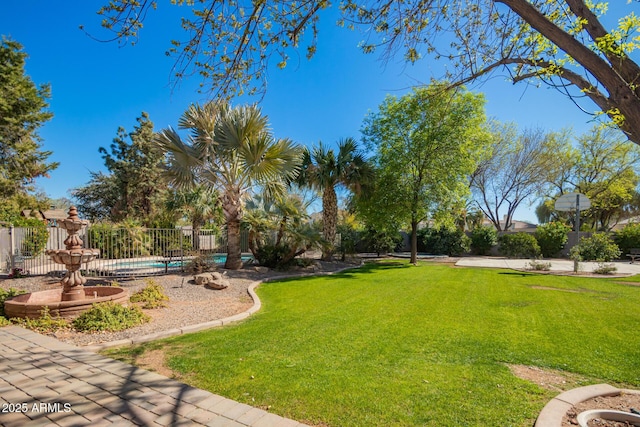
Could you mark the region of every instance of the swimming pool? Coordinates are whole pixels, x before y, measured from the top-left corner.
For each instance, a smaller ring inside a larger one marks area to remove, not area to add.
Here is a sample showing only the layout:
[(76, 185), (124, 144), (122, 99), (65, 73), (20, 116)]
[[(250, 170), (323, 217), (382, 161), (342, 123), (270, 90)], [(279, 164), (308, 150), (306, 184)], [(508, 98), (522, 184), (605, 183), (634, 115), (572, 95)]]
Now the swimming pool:
[[(187, 264), (190, 260), (190, 258), (185, 258), (184, 260), (168, 261), (148, 260), (126, 261), (122, 262), (118, 261), (112, 265), (117, 269), (173, 269), (180, 268)], [(227, 256), (226, 254), (215, 254), (210, 256), (210, 260), (217, 264), (225, 264)], [(242, 255), (241, 260), (245, 262), (254, 260), (253, 255)]]

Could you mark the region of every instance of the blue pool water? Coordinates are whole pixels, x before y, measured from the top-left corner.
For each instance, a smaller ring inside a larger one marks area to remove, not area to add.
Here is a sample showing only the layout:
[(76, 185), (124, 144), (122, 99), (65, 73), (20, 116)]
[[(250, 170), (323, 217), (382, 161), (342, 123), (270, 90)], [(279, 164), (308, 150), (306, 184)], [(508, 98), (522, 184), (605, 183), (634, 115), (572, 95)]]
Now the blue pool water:
[[(122, 262), (118, 262), (115, 267), (122, 268), (169, 268), (179, 268), (190, 261), (187, 258), (187, 260), (181, 261), (173, 261), (166, 263), (167, 262), (151, 261), (142, 261)], [(226, 254), (216, 254), (211, 257), (214, 263), (221, 264), (225, 263), (227, 258)], [(244, 262), (249, 261), (255, 259), (250, 255), (242, 255), (242, 261)]]

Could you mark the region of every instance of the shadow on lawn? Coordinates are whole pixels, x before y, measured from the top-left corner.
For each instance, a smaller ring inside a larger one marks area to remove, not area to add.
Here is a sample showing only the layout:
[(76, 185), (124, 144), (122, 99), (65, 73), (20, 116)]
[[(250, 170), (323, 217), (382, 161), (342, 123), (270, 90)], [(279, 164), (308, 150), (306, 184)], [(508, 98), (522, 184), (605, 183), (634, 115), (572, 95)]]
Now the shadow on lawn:
[(381, 271), (402, 269), (411, 267), (411, 265), (406, 262), (400, 261), (370, 261), (359, 267), (347, 270), (342, 272), (324, 276), (327, 279), (332, 279), (355, 278), (363, 274), (372, 274)]
[(527, 277), (533, 276), (537, 275), (533, 273), (521, 272), (510, 271), (506, 271), (504, 272), (500, 272), (497, 274), (502, 275), (507, 275), (514, 276)]
[(312, 274), (301, 276), (297, 276), (285, 278), (279, 278), (272, 281), (275, 282), (289, 282), (309, 279), (310, 278), (320, 278), (330, 280), (349, 278), (356, 278), (364, 274), (372, 274), (379, 271), (400, 269), (412, 267), (407, 262), (399, 261), (369, 261), (359, 267), (355, 267), (339, 273), (319, 274)]

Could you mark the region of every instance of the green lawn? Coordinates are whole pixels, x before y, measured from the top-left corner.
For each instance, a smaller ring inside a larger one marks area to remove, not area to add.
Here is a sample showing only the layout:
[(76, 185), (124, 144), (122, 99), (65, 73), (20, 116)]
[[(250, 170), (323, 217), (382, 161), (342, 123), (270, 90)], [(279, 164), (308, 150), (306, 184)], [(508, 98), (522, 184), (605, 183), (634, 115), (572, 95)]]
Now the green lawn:
[(169, 366), (183, 375), (182, 381), (227, 397), (259, 407), (270, 407), (272, 412), (308, 423), (325, 426), (530, 426), (546, 402), (556, 394), (513, 376), (505, 364), (523, 364), (563, 370), (581, 375), (586, 384), (604, 382), (631, 387), (640, 387), (640, 288), (606, 280), (520, 273), (506, 270), (455, 268), (446, 265), (422, 264), (416, 267), (398, 262), (370, 265), (340, 275), (280, 281), (261, 285), (258, 292), (263, 302), (262, 310), (241, 324), (147, 344), (140, 348), (111, 351), (107, 354), (130, 361), (144, 350), (160, 348), (167, 353)]

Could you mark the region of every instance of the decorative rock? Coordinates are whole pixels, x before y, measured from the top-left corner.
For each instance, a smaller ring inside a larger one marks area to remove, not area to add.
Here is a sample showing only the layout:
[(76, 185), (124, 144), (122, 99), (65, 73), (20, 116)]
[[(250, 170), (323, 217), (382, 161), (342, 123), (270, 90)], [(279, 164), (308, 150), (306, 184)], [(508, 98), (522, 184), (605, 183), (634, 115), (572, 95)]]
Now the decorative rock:
[(195, 283), (198, 285), (203, 285), (213, 289), (217, 289), (218, 290), (227, 288), (229, 285), (229, 281), (225, 277), (225, 275), (217, 272), (210, 273), (205, 273), (199, 274), (194, 276)]
[(206, 287), (217, 290), (221, 290), (227, 288), (229, 285), (229, 281), (225, 279), (221, 279), (219, 280), (210, 282), (205, 284)]
[(204, 285), (210, 281), (212, 280), (211, 275), (210, 273), (202, 273), (194, 276), (194, 280), (197, 286), (198, 285)]
[(254, 270), (259, 273), (268, 273), (270, 268), (262, 266), (257, 266), (253, 268), (255, 269)]

